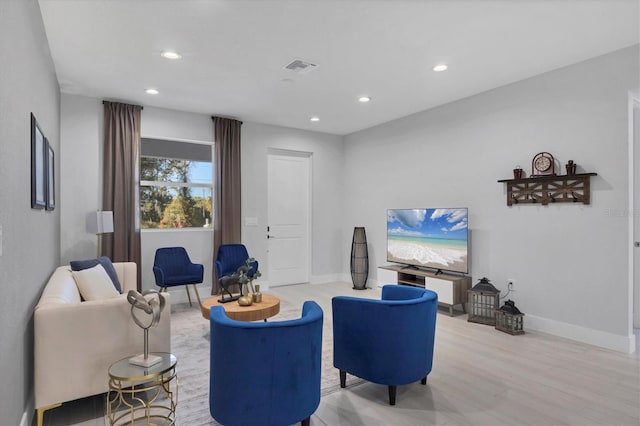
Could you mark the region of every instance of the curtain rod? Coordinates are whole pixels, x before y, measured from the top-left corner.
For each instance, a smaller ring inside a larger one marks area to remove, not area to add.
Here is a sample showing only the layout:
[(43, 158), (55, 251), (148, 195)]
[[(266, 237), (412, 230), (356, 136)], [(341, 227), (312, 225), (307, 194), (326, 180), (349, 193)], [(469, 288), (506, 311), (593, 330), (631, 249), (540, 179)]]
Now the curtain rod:
[[(108, 102), (111, 103), (117, 103), (126, 104), (123, 102), (119, 102), (109, 101), (103, 100), (102, 103), (103, 105)], [(144, 109), (144, 107), (139, 105), (127, 104), (125, 105), (129, 105), (133, 106), (138, 107), (142, 110)]]

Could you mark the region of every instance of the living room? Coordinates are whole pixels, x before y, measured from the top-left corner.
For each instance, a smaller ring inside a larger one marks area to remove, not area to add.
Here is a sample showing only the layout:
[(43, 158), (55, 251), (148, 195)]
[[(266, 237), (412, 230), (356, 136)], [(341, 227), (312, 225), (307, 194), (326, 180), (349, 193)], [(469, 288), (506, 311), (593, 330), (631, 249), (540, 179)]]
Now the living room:
[[(367, 232), (370, 264), (369, 287), (377, 286), (377, 268), (386, 264), (386, 210), (392, 208), (441, 207), (469, 207), (471, 282), (487, 277), (505, 294), (509, 278), (515, 281), (513, 298), (526, 316), (525, 328), (625, 353), (636, 350), (633, 322), (639, 303), (634, 297), (631, 250), (632, 233), (629, 156), (630, 95), (640, 87), (637, 1), (591, 2), (591, 6), (612, 12), (606, 21), (632, 15), (633, 39), (620, 36), (619, 47), (588, 57), (559, 58), (555, 68), (441, 105), (347, 133), (311, 131), (307, 122), (299, 128), (248, 121), (242, 125), (242, 239), (254, 257), (268, 259), (264, 226), (268, 223), (267, 174), (266, 154), (271, 150), (311, 153), (313, 160), (311, 266), (310, 283), (349, 281), (349, 253), (354, 226), (364, 226)], [(102, 97), (91, 97), (58, 81), (41, 12), (41, 1), (0, 1), (0, 62), (4, 64), (0, 82), (1, 177), (7, 183), (0, 192), (0, 217), (1, 235), (0, 278), (6, 292), (2, 302), (2, 369), (7, 384), (0, 399), (1, 422), (20, 424), (33, 401), (33, 309), (48, 278), (56, 267), (97, 252), (96, 237), (85, 231), (85, 214), (100, 209), (102, 118)], [(505, 184), (496, 181), (512, 177), (512, 169), (519, 164), (529, 175), (531, 159), (540, 151), (551, 151), (561, 166), (574, 159), (581, 173), (598, 173), (591, 180), (591, 204), (507, 205)], [(33, 111), (58, 157), (58, 207), (49, 212), (30, 209), (29, 114)], [(211, 114), (143, 105), (140, 136), (183, 140), (214, 141)], [(154, 287), (149, 275), (151, 247), (142, 262), (143, 288)], [(193, 255), (204, 263), (210, 281), (213, 253), (201, 250)], [(245, 223), (244, 218), (255, 218), (258, 226)], [(206, 239), (212, 235), (203, 230), (201, 237), (190, 237)], [(628, 29), (628, 20), (623, 20), (620, 28)]]

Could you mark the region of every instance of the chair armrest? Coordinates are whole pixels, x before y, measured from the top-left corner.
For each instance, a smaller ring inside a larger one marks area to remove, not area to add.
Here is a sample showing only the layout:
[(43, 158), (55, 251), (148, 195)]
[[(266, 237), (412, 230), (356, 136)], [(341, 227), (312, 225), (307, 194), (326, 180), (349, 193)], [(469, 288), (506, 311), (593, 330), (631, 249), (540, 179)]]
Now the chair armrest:
[(218, 279), (218, 280), (223, 276), (222, 273), (222, 265), (220, 261), (217, 260), (216, 259), (214, 267), (215, 266), (216, 279)]
[(250, 263), (251, 270), (247, 273), (248, 277), (253, 277), (258, 269), (259, 264), (257, 260), (254, 261)]
[(405, 285), (384, 285), (382, 288), (381, 300), (403, 300), (418, 299), (424, 295), (427, 290), (423, 288), (414, 287)]
[(155, 278), (156, 285), (162, 287), (164, 286), (164, 273), (162, 269), (156, 266), (153, 266), (153, 271)]
[(187, 266), (187, 274), (190, 275), (195, 275), (199, 276), (201, 283), (203, 280), (204, 270), (204, 266), (201, 264), (196, 264), (192, 263), (188, 265)]

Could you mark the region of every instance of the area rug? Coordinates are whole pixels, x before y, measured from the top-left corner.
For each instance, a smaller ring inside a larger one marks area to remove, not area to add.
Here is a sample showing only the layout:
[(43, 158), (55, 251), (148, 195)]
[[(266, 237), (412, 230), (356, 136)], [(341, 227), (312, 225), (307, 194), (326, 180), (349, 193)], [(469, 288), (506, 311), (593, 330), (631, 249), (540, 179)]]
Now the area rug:
[[(200, 309), (196, 307), (190, 307), (188, 303), (172, 305), (171, 323), (172, 341), (172, 351), (178, 359), (177, 370), (179, 381), (179, 389), (177, 411), (178, 424), (192, 426), (219, 425), (211, 417), (209, 410), (209, 322), (203, 318)], [(338, 372), (333, 366), (333, 340), (331, 318), (330, 313), (325, 311), (323, 325), (323, 338), (321, 380), (321, 395), (327, 395), (340, 389)], [(280, 313), (268, 321), (280, 321), (300, 317), (302, 306), (296, 307), (288, 306), (285, 302), (281, 302)], [(353, 387), (364, 381), (350, 376), (346, 387)]]

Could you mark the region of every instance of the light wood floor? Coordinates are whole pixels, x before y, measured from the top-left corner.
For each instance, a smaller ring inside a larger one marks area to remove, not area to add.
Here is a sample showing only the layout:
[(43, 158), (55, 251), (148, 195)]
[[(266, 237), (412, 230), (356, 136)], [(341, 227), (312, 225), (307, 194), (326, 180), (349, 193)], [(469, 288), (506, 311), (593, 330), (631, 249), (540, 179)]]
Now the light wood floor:
[[(640, 425), (640, 356), (623, 354), (540, 333), (528, 331), (524, 322), (526, 335), (512, 336), (488, 326), (468, 322), (465, 313), (450, 317), (444, 309), (438, 316), (433, 368), (426, 386), (415, 384), (398, 387), (397, 406), (389, 407), (386, 386), (367, 383), (324, 396), (311, 421), (311, 425), (596, 425)], [(347, 283), (310, 284), (272, 288), (269, 292), (292, 304), (301, 305), (304, 300), (315, 300), (323, 308), (326, 322), (331, 320), (331, 297), (339, 294), (379, 298), (379, 289), (356, 291)], [(103, 425), (104, 409), (98, 398), (88, 398), (67, 404), (46, 414), (45, 425)]]

